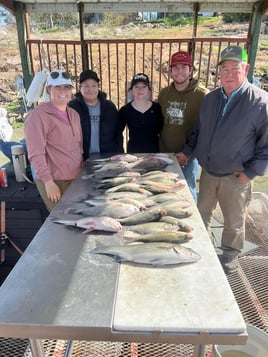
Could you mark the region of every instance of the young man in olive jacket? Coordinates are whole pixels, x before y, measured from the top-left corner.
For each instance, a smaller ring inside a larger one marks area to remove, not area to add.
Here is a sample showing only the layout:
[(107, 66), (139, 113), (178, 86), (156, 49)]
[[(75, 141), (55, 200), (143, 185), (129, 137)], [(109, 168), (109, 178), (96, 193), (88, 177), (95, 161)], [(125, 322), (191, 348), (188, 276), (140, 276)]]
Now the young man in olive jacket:
[[(210, 91), (198, 83), (198, 81), (192, 77), (193, 68), (191, 56), (188, 52), (180, 51), (172, 55), (170, 63), (170, 75), (173, 80), (169, 86), (161, 90), (159, 94), (158, 101), (161, 107), (164, 120), (164, 124), (160, 136), (160, 152), (165, 152), (178, 153), (189, 139), (194, 129), (201, 104), (205, 96)], [(182, 167), (182, 170), (194, 199), (197, 201), (196, 184), (199, 168), (197, 160), (192, 156)]]

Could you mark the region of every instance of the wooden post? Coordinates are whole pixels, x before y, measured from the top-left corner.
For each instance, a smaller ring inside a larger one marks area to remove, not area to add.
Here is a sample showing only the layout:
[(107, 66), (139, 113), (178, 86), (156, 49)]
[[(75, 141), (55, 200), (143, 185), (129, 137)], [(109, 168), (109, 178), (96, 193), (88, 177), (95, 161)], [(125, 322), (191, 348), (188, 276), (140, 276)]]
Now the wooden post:
[(27, 92), (28, 87), (29, 88), (32, 78), (30, 70), (30, 66), (29, 55), (27, 50), (26, 41), (26, 29), (24, 13), (24, 7), (23, 3), (19, 2), (15, 2), (14, 4), (16, 9), (15, 13), (16, 17), (17, 31), (19, 47), (20, 52), (22, 69), (23, 73), (24, 85)]
[(84, 39), (84, 35), (83, 20), (83, 16), (84, 4), (81, 2), (78, 3), (79, 15), (79, 22), (80, 32), (81, 50), (82, 64), (82, 68), (83, 70), (87, 70), (89, 68), (88, 53), (88, 48), (86, 44), (85, 46)]
[(252, 82), (254, 71), (255, 62), (256, 58), (256, 54), (258, 49), (258, 44), (261, 26), (264, 5), (260, 2), (255, 4), (252, 12), (248, 35), (249, 42), (249, 46), (247, 50), (248, 54), (248, 62), (250, 65), (250, 69), (248, 75), (248, 79), (251, 83)]

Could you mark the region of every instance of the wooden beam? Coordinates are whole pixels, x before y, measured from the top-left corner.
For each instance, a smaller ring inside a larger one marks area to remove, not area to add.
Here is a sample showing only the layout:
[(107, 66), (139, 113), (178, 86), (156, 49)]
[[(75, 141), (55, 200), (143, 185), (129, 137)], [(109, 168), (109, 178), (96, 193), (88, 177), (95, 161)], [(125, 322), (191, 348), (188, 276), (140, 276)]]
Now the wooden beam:
[(255, 64), (258, 47), (259, 38), (261, 27), (263, 12), (263, 4), (261, 1), (260, 3), (256, 3), (254, 7), (253, 8), (249, 30), (248, 38), (250, 39), (250, 42), (248, 50), (248, 61), (250, 65), (250, 69), (248, 74), (248, 78), (251, 83), (253, 79), (253, 77)]

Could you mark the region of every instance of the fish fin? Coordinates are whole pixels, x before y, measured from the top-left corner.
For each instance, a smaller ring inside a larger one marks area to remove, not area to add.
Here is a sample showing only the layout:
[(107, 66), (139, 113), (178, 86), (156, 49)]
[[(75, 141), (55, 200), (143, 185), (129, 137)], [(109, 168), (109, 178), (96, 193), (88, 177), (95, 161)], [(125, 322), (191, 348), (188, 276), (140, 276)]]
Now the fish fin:
[(159, 259), (160, 258), (156, 258), (156, 259), (151, 260), (150, 265), (153, 267), (157, 268), (158, 267), (162, 267), (163, 265)]
[(141, 235), (135, 232), (130, 230), (126, 230), (124, 233), (124, 238), (130, 239), (133, 238), (140, 237)]
[(84, 231), (83, 230), (83, 234), (89, 233), (95, 230), (95, 226), (93, 225), (89, 227)]
[(123, 261), (121, 257), (119, 256), (114, 256), (113, 259), (115, 262), (122, 262)]

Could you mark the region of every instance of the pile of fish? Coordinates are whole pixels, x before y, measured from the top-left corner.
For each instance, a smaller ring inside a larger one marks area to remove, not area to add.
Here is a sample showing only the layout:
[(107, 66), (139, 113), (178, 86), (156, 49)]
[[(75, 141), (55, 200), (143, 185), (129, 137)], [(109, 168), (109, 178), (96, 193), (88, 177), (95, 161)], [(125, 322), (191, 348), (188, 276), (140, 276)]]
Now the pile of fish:
[(98, 245), (93, 249), (92, 253), (112, 255), (116, 261), (124, 261), (159, 266), (172, 265), (182, 263), (195, 262), (200, 259), (200, 255), (189, 248), (179, 244), (190, 241), (192, 237), (191, 232), (192, 228), (182, 220), (192, 215), (190, 208), (191, 204), (180, 191), (185, 187), (185, 181), (180, 179), (177, 174), (163, 170), (174, 161), (166, 154), (152, 154), (145, 157), (138, 157), (134, 155), (124, 154), (109, 157), (105, 159), (95, 160), (91, 162), (90, 172), (82, 177), (83, 180), (88, 180), (94, 192), (94, 197), (90, 197), (82, 202), (78, 202), (71, 207), (67, 209), (65, 213), (70, 214), (80, 215), (79, 219), (75, 220), (61, 219), (53, 219), (56, 223), (83, 228), (85, 233), (98, 230), (110, 232), (117, 232), (122, 237), (124, 244), (104, 246)]

